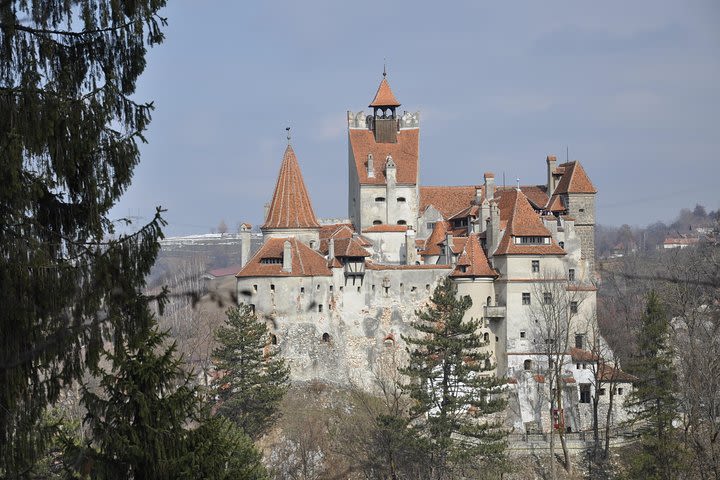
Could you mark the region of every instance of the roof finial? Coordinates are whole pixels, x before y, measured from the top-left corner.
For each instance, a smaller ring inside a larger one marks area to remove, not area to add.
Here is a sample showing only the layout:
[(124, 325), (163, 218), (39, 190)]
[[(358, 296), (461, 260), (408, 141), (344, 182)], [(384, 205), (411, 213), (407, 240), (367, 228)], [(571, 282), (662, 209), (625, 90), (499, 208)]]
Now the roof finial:
[(286, 127), (287, 136), (286, 136), (288, 143), (289, 146), (290, 144), (291, 136), (290, 132), (291, 128), (289, 125), (288, 127)]
[(521, 179), (517, 178), (516, 177), (517, 191), (520, 191), (520, 180)]
[(383, 77), (385, 78), (387, 74), (386, 67), (386, 60), (384, 57), (383, 70)]

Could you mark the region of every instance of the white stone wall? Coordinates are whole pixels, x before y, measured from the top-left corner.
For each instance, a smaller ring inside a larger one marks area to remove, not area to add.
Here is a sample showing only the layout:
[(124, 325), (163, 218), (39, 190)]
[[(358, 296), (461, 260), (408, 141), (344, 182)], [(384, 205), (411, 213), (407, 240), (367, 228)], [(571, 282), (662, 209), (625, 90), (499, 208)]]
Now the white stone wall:
[(367, 270), (363, 281), (346, 279), (342, 268), (335, 268), (332, 277), (271, 277), (239, 278), (237, 284), (239, 302), (254, 305), (259, 318), (264, 320), (276, 336), (280, 350), (291, 366), (291, 379), (295, 382), (317, 379), (343, 384), (372, 385), (373, 370), (379, 358), (394, 349), (402, 358), (405, 354), (402, 336), (416, 333), (410, 325), (416, 310), (424, 307), (438, 282), (448, 275), (450, 269), (425, 269)]

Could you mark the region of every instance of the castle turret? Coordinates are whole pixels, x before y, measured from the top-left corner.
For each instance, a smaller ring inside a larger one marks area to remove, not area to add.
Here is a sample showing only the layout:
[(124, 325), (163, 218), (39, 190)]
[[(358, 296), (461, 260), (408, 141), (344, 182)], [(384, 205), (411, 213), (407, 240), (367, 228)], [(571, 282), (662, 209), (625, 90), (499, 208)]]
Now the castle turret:
[(568, 215), (574, 219), (576, 233), (580, 237), (581, 247), (581, 259), (586, 260), (589, 266), (590, 272), (594, 272), (594, 259), (595, 255), (594, 242), (595, 210), (595, 198), (596, 190), (579, 161), (572, 161), (559, 166), (563, 173), (561, 178), (555, 189), (554, 195), (559, 196), (566, 207)]
[(265, 239), (276, 237), (296, 237), (303, 242), (314, 248), (319, 244), (319, 228), (297, 159), (292, 147), (288, 144), (284, 154), (272, 200), (266, 215), (265, 222), (261, 228)]
[(376, 143), (396, 143), (399, 126), (396, 116), (396, 108), (401, 105), (395, 97), (386, 78), (386, 72), (383, 72), (383, 78), (379, 86), (375, 96), (369, 107), (374, 109), (371, 124), (375, 137)]
[(361, 232), (371, 227), (384, 224), (395, 225), (406, 225), (417, 231), (417, 219), (419, 214), (418, 167), (419, 135), (419, 114), (406, 112), (399, 116), (396, 111), (400, 104), (391, 89), (385, 71), (373, 99), (369, 104), (373, 114), (363, 117), (362, 112), (348, 112), (349, 162), (348, 215), (357, 230)]

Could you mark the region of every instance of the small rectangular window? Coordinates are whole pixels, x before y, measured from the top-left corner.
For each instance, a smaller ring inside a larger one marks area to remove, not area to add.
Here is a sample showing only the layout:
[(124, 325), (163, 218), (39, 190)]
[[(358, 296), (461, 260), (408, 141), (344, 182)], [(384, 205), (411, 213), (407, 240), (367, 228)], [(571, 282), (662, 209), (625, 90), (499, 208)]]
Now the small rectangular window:
[(427, 222), (426, 224), (426, 228), (429, 230), (433, 230), (435, 226), (435, 222)]
[(546, 305), (551, 304), (552, 304), (552, 293), (550, 292), (544, 292), (543, 295), (543, 300)]
[(357, 288), (357, 292), (360, 293), (361, 292), (361, 288), (359, 285)]
[(320, 284), (317, 284), (316, 289), (317, 290), (319, 291), (320, 289)]
[(623, 388), (621, 387), (617, 389), (617, 394), (619, 395), (623, 395)]
[(591, 386), (588, 382), (584, 384), (580, 384), (580, 403), (590, 403), (591, 399), (590, 400), (591, 390)]
[(344, 288), (343, 286), (340, 286), (339, 289), (340, 292), (343, 292)]
[(581, 369), (581, 364), (579, 363), (576, 364), (576, 369), (579, 370)]
[(531, 303), (531, 297), (529, 292), (523, 292), (522, 295), (522, 304), (525, 305), (530, 305)]
[(258, 291), (258, 285), (253, 285), (253, 291), (256, 292)]
[(329, 292), (332, 293), (333, 293), (334, 288), (333, 285), (330, 285), (329, 288)]
[(318, 304), (318, 312), (321, 313), (323, 312), (323, 304)]
[(571, 301), (570, 304), (570, 312), (573, 313), (578, 313), (578, 302), (576, 301)]
[(599, 391), (599, 396), (604, 396), (606, 393), (606, 389), (604, 388), (600, 388)]
[(305, 288), (303, 287), (300, 288), (300, 293), (303, 294), (305, 293)]
[(254, 304), (250, 304), (249, 307), (250, 307), (250, 311), (252, 315), (255, 315), (255, 306)]
[(575, 347), (579, 349), (584, 349), (585, 347), (585, 335), (583, 334), (576, 334), (575, 337)]
[(526, 338), (526, 332), (524, 331), (520, 331), (520, 338)]
[(275, 285), (273, 284), (271, 284), (270, 287), (271, 292), (274, 292), (275, 290)]
[(575, 281), (575, 269), (569, 269), (568, 274), (568, 280), (571, 281)]
[(533, 260), (531, 261), (532, 271), (534, 273), (539, 273), (540, 271), (540, 264), (539, 260)]

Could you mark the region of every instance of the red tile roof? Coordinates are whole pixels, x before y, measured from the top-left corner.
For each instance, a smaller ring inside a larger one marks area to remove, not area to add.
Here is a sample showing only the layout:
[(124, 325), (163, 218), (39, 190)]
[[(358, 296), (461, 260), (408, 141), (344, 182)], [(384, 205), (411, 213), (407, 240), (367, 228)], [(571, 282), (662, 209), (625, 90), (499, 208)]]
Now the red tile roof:
[(390, 232), (404, 232), (408, 230), (408, 227), (405, 225), (398, 225), (382, 224), (380, 225), (374, 225), (363, 230), (363, 233), (369, 233)]
[[(355, 162), (356, 170), (360, 184), (386, 184), (385, 169), (386, 156), (391, 155), (396, 166), (396, 180), (398, 184), (417, 184), (418, 178), (418, 163), (419, 129), (408, 129), (397, 132), (397, 143), (377, 143), (372, 130), (360, 129), (349, 129), (349, 140)], [(367, 177), (367, 160), (368, 154), (372, 154), (374, 161), (374, 177)]]
[(566, 170), (565, 171), (553, 194), (582, 193), (598, 193), (584, 170), (579, 161), (575, 161), (559, 165)]
[(451, 275), (453, 277), (497, 277), (498, 273), (491, 267), (485, 254), (481, 246), (477, 235), (470, 235), (465, 243), (464, 249), (457, 262), (455, 269)]
[[(288, 238), (269, 238), (236, 276), (237, 277), (288, 277), (311, 276), (327, 276), (332, 275), (326, 264), (326, 260), (323, 256), (295, 238), (291, 237)], [(292, 272), (286, 272), (282, 270), (282, 263), (262, 263), (262, 259), (283, 259), (284, 241), (289, 241), (291, 245), (292, 259)]]
[[(523, 254), (536, 255), (545, 255), (550, 254), (565, 255), (565, 251), (559, 247), (543, 223), (539, 215), (530, 204), (523, 192), (516, 189), (512, 191), (505, 191), (498, 205), (500, 209), (501, 218), (507, 215), (507, 221), (504, 235), (493, 255)], [(550, 245), (516, 245), (512, 238), (517, 236), (531, 236), (550, 237)]]
[(560, 195), (554, 194), (551, 198), (546, 208), (544, 209), (554, 212), (562, 212), (566, 210), (565, 206)]
[[(419, 190), (420, 194), (420, 202), (419, 210), (421, 214), (426, 210), (428, 206), (432, 205), (442, 214), (445, 219), (449, 219), (454, 215), (470, 206), (475, 197), (477, 186), (420, 186)], [(484, 187), (478, 187), (483, 189), (484, 193)]]
[(442, 251), (441, 245), (444, 241), (446, 237), (446, 234), (449, 228), (449, 223), (445, 221), (439, 221), (435, 223), (432, 233), (426, 241), (424, 249), (418, 253), (422, 255), (441, 255)]
[(452, 268), (451, 266), (442, 264), (432, 264), (410, 265), (395, 265), (379, 264), (375, 264), (369, 261), (366, 261), (366, 268), (370, 270), (430, 270), (443, 269), (448, 270)]
[(319, 228), (297, 159), (292, 147), (288, 145), (284, 154), (273, 197), (263, 229), (290, 229)]
[(602, 363), (599, 368), (596, 376), (602, 381), (608, 382), (627, 383), (634, 383), (639, 381), (639, 378), (612, 366)]
[(334, 238), (336, 240), (343, 238), (350, 238), (353, 236), (354, 230), (351, 224), (340, 223), (342, 224), (321, 225), (319, 233), (320, 245), (319, 251), (324, 254), (328, 254), (328, 243), (330, 238)]
[[(521, 186), (520, 189), (534, 207), (539, 210), (543, 208), (548, 202), (548, 196), (546, 192), (546, 186), (540, 185), (527, 185), (525, 186)], [(516, 187), (503, 187), (501, 186), (496, 188), (495, 197), (500, 199), (505, 192), (513, 192), (517, 190)]]
[(592, 362), (598, 361), (599, 357), (597, 354), (590, 351), (573, 347), (570, 350), (571, 357), (573, 361)]
[(396, 107), (401, 105), (395, 97), (386, 79), (387, 78), (383, 78), (378, 88), (374, 98), (368, 107)]
[(335, 257), (367, 257), (371, 255), (362, 245), (359, 239), (355, 238), (343, 238), (334, 240)]

